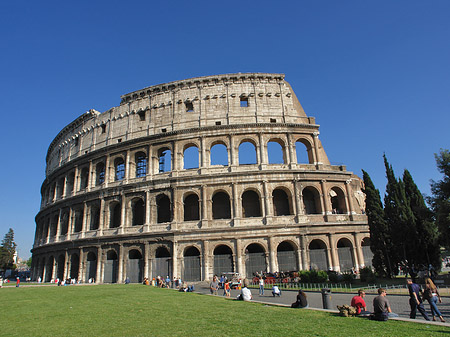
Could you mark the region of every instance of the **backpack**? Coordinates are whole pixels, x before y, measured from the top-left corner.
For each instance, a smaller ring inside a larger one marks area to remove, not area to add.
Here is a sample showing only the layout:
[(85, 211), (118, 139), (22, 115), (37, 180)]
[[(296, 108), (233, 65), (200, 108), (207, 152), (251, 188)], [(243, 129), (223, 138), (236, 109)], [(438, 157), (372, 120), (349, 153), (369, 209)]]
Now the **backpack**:
[(346, 305), (341, 306), (337, 306), (337, 310), (338, 309), (341, 316), (346, 317), (353, 316), (357, 314), (357, 308), (344, 304)]

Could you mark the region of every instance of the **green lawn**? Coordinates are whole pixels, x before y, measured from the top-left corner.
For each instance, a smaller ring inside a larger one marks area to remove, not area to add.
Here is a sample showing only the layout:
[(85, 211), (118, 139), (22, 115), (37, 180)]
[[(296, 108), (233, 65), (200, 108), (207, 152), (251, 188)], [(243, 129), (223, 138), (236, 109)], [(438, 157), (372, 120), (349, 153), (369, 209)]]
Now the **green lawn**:
[(238, 301), (192, 293), (182, 293), (167, 289), (162, 289), (139, 285), (94, 285), (96, 286), (40, 287), (0, 288), (1, 314), (2, 322), (0, 332), (1, 336), (186, 336), (309, 336), (429, 336), (450, 335), (450, 328), (432, 325), (394, 321), (378, 322), (360, 318), (345, 318), (332, 314), (311, 310), (292, 309)]

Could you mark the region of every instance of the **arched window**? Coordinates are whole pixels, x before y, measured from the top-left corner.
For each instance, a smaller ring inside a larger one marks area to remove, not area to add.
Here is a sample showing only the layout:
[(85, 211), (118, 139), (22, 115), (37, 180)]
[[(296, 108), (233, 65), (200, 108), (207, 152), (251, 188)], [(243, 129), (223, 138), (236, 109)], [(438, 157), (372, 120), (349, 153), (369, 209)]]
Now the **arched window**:
[(285, 157), (283, 149), (283, 146), (277, 141), (269, 141), (267, 145), (268, 156), (269, 164), (284, 164), (285, 162)]
[(121, 226), (121, 205), (119, 202), (115, 202), (111, 204), (110, 209), (110, 228), (116, 228)]
[(159, 173), (167, 172), (171, 171), (171, 161), (172, 159), (171, 150), (167, 148), (163, 148), (158, 151), (159, 169)]
[(233, 258), (233, 254), (231, 248), (225, 245), (220, 245), (215, 248), (213, 253), (214, 255), (214, 274), (216, 275), (220, 275), (227, 272), (234, 272)]
[(96, 230), (99, 228), (100, 216), (100, 208), (96, 205), (92, 205), (90, 211), (90, 230)]
[(89, 169), (85, 167), (81, 170), (81, 175), (80, 190), (83, 190), (87, 188), (88, 187), (89, 177)]
[(73, 172), (72, 172), (68, 175), (67, 180), (67, 189), (66, 193), (68, 196), (72, 195), (74, 188), (75, 173)]
[(210, 159), (211, 165), (219, 165), (228, 166), (228, 155), (227, 148), (224, 144), (220, 143), (219, 143), (212, 146), (210, 152)]
[(346, 212), (345, 196), (341, 189), (337, 188), (338, 187), (334, 187), (330, 190), (330, 194), (332, 209), (332, 213), (335, 214), (345, 214)]
[(68, 210), (65, 210), (62, 215), (61, 218), (61, 232), (60, 230), (61, 235), (66, 235), (68, 231), (68, 226), (69, 214)]
[(96, 165), (96, 186), (98, 186), (104, 183), (105, 179), (105, 164), (102, 162), (101, 162)]
[(192, 146), (187, 147), (184, 151), (183, 155), (184, 161), (184, 169), (188, 169), (197, 168), (199, 167), (199, 152), (197, 147), (192, 145)]
[(64, 186), (65, 179), (64, 178), (60, 178), (57, 185), (57, 198), (61, 198), (63, 196)]
[(171, 209), (170, 200), (166, 195), (162, 194), (160, 194), (157, 198), (156, 200), (157, 204), (157, 222), (160, 223), (170, 222), (172, 217), (171, 214)]
[(261, 215), (261, 211), (259, 195), (254, 191), (250, 190), (246, 191), (242, 194), (242, 206), (243, 216), (244, 218), (253, 217), (260, 217)]
[(79, 232), (82, 230), (83, 216), (83, 211), (80, 209), (76, 209), (74, 212), (74, 232)]
[(135, 154), (136, 172), (136, 177), (144, 177), (147, 173), (147, 157), (145, 153), (143, 152), (139, 152)]
[(296, 154), (297, 158), (297, 163), (299, 164), (304, 163), (309, 164), (307, 163), (312, 164), (314, 163), (313, 156), (313, 152), (311, 144), (308, 142), (304, 140), (300, 140), (295, 143)]
[(131, 204), (132, 208), (132, 226), (141, 225), (145, 224), (145, 207), (144, 202), (142, 199), (138, 198), (133, 200), (132, 200)]
[(260, 244), (254, 243), (248, 246), (245, 251), (246, 261), (246, 274), (247, 278), (251, 278), (257, 274), (261, 275), (263, 273), (267, 271), (267, 267), (264, 248)]
[(231, 214), (230, 201), (228, 194), (227, 194), (223, 192), (218, 192), (213, 195), (212, 200), (212, 207), (213, 219), (229, 219), (231, 218)]
[(125, 175), (125, 163), (123, 159), (121, 158), (116, 158), (114, 162), (115, 172), (115, 181), (120, 181), (124, 179)]
[(283, 272), (294, 271), (298, 270), (297, 256), (294, 247), (290, 242), (284, 241), (278, 245), (277, 250), (278, 270)]
[(274, 214), (276, 216), (282, 216), (289, 215), (291, 214), (290, 209), (290, 205), (289, 198), (285, 191), (281, 189), (275, 189), (272, 193), (273, 200)]
[(240, 144), (239, 149), (239, 165), (256, 164), (257, 164), (256, 151), (255, 145), (249, 141), (245, 141)]
[(200, 254), (199, 250), (195, 247), (192, 246), (187, 248), (184, 252), (184, 270), (183, 277), (184, 275), (184, 280), (189, 281), (201, 281), (201, 271)]
[(199, 199), (197, 195), (195, 194), (191, 194), (187, 196), (186, 196), (184, 200), (184, 221), (190, 221), (199, 220)]
[(303, 189), (302, 194), (303, 202), (304, 206), (305, 214), (320, 214), (321, 207), (320, 206), (320, 198), (318, 193), (316, 189), (309, 187), (307, 187)]

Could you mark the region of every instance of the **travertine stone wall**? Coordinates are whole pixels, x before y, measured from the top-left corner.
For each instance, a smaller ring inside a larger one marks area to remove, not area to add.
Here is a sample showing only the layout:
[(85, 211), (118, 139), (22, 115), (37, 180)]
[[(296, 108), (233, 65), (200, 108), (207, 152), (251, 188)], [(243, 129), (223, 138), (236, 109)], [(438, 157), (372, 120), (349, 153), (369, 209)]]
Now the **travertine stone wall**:
[[(91, 278), (98, 282), (123, 282), (126, 276), (136, 281), (162, 273), (199, 280), (208, 279), (223, 266), (250, 277), (256, 271), (281, 271), (282, 267), (296, 270), (314, 268), (339, 270), (356, 269), (370, 263), (369, 236), (360, 179), (342, 166), (331, 166), (319, 138), (319, 127), (313, 118), (306, 115), (291, 87), (281, 74), (239, 74), (195, 78), (149, 87), (122, 96), (120, 105), (102, 113), (90, 110), (65, 127), (51, 143), (47, 156), (46, 178), (41, 189), (42, 199), (40, 212), (36, 217), (36, 232), (33, 250), (33, 275), (48, 280), (70, 276), (81, 281)], [(242, 164), (243, 143), (249, 143), (255, 157), (253, 164)], [(219, 144), (225, 148), (225, 164), (214, 164), (214, 147)], [(199, 165), (189, 169), (183, 168), (192, 148)], [(279, 148), (282, 162), (272, 163), (273, 144)], [(161, 170), (164, 151), (171, 151), (165, 159)]]

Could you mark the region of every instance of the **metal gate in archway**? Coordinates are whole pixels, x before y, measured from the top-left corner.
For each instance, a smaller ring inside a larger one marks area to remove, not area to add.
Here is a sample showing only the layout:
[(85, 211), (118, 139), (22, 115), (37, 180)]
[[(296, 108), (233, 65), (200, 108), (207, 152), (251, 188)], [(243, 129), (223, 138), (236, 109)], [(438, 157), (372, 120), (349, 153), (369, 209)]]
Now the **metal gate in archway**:
[(327, 258), (326, 249), (311, 249), (309, 250), (310, 262), (310, 269), (325, 270), (325, 272), (328, 268)]
[(278, 251), (277, 253), (278, 265), (278, 271), (284, 271), (282, 272), (292, 271), (296, 271), (298, 270), (297, 265), (297, 260), (296, 256), (295, 251), (291, 250), (292, 251)]
[(117, 281), (117, 276), (118, 264), (117, 260), (106, 260), (104, 264), (104, 275), (103, 282), (106, 283), (116, 283)]
[(152, 278), (157, 278), (155, 277), (160, 276), (165, 279), (168, 275), (171, 279), (172, 277), (172, 267), (171, 263), (172, 259), (171, 257), (161, 257), (157, 258), (154, 258), (152, 262)]
[(354, 265), (353, 261), (352, 252), (352, 248), (350, 247), (340, 247), (336, 250), (338, 250), (338, 254), (340, 270), (342, 272), (351, 270)]
[(246, 256), (246, 277), (248, 278), (252, 278), (256, 273), (261, 274), (261, 273), (266, 271), (267, 267), (265, 257), (265, 253), (263, 252), (260, 252), (256, 253), (247, 253)]
[(186, 281), (200, 281), (201, 279), (201, 271), (200, 256), (184, 256), (184, 272), (183, 279)]
[(129, 279), (131, 283), (138, 283), (142, 282), (142, 259), (128, 259), (127, 264), (127, 276)]
[(214, 255), (214, 274), (219, 276), (225, 273), (230, 272), (234, 272), (232, 254), (224, 254), (220, 255)]
[(370, 248), (370, 246), (361, 246), (364, 260), (364, 265), (367, 267), (371, 267), (372, 265), (373, 253)]
[(96, 278), (97, 260), (88, 260), (86, 263), (86, 280), (93, 279), (95, 280)]

